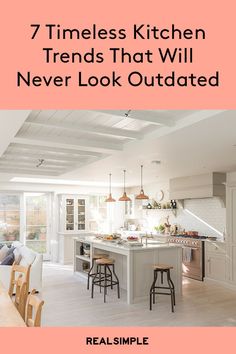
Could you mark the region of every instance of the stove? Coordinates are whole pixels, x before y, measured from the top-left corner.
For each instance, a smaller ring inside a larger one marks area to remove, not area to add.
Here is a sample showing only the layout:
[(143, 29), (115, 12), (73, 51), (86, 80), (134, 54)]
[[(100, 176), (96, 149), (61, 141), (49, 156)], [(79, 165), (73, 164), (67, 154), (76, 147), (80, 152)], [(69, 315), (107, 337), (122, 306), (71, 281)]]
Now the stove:
[(182, 274), (187, 277), (198, 280), (203, 281), (205, 273), (204, 271), (205, 267), (204, 262), (204, 242), (200, 236), (196, 237), (184, 236), (185, 237), (177, 236), (170, 236), (167, 241), (170, 243), (178, 244), (182, 246)]

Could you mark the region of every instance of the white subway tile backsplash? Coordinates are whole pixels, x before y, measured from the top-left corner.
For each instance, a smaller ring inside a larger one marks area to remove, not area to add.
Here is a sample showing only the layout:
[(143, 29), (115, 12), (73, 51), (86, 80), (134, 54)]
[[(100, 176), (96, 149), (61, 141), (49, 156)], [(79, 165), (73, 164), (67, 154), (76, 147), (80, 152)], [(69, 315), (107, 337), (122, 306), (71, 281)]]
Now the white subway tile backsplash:
[(143, 216), (147, 221), (149, 227), (151, 230), (155, 226), (165, 222), (166, 216), (169, 215), (169, 220), (171, 224), (177, 224), (186, 230), (193, 230), (198, 231), (201, 235), (221, 237), (226, 226), (226, 209), (222, 206), (221, 201), (217, 198), (206, 198), (202, 199), (192, 199), (184, 201), (184, 209), (179, 208), (177, 212), (177, 218), (171, 212), (155, 210), (147, 211), (143, 211)]

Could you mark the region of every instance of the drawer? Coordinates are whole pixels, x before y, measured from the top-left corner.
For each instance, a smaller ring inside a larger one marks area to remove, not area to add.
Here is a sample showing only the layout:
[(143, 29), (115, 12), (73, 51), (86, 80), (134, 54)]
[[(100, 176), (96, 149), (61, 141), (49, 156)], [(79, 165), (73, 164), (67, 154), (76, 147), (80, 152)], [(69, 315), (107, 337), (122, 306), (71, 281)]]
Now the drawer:
[(223, 242), (207, 241), (205, 243), (206, 252), (208, 253), (225, 254), (226, 254), (226, 244)]

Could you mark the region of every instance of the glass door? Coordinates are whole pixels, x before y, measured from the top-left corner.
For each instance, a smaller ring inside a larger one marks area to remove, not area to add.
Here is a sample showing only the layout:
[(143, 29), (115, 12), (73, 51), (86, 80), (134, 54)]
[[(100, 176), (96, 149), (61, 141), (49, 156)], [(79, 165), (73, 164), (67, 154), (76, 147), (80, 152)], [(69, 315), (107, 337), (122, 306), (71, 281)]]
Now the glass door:
[(74, 216), (75, 213), (74, 208), (75, 210), (74, 199), (72, 198), (66, 198), (66, 231), (74, 231), (75, 227), (75, 223)]
[(82, 231), (86, 229), (85, 216), (85, 199), (78, 199), (78, 206), (77, 204), (78, 208), (78, 231)]
[(26, 246), (36, 251), (45, 255), (49, 255), (49, 224), (50, 208), (50, 204), (49, 195), (46, 193), (25, 193), (25, 208), (26, 218), (25, 222), (26, 228), (25, 242)]

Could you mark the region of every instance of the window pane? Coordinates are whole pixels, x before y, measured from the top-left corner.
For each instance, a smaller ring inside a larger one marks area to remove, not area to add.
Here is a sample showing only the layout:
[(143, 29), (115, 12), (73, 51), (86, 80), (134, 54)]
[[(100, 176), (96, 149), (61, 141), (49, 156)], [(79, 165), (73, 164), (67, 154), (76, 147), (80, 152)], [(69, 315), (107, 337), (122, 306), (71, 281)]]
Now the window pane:
[(47, 209), (47, 199), (48, 199), (46, 194), (37, 194), (32, 194), (26, 195), (26, 246), (34, 250), (39, 253), (46, 253), (47, 251)]
[(33, 226), (28, 226), (27, 228), (26, 239), (29, 240), (41, 240), (45, 241), (46, 239), (47, 230), (46, 226), (37, 227)]
[(0, 194), (0, 210), (19, 210), (20, 208), (20, 197), (16, 195), (14, 195)]
[(0, 194), (0, 242), (3, 242), (19, 240), (20, 234), (20, 197), (17, 195)]

